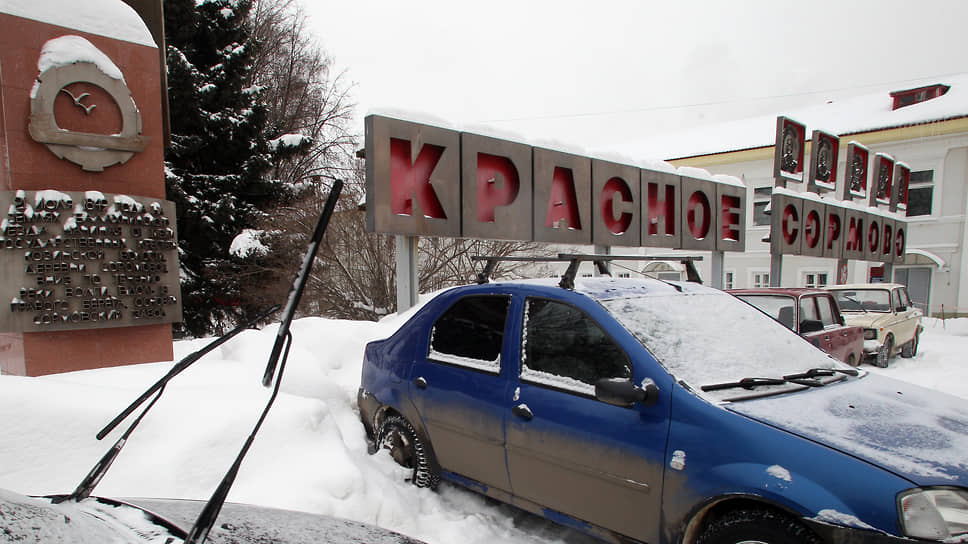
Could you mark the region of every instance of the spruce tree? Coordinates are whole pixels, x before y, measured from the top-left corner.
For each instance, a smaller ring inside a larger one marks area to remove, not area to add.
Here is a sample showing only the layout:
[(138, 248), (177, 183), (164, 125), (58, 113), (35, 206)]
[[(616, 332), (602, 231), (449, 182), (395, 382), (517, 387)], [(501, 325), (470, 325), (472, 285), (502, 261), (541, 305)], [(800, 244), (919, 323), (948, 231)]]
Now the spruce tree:
[(298, 152), (297, 148), (280, 149), (269, 142), (280, 134), (272, 134), (266, 126), (266, 107), (260, 101), (262, 89), (251, 84), (252, 60), (259, 45), (250, 38), (248, 19), (251, 0), (165, 0), (165, 17), (171, 133), (171, 144), (166, 153), (166, 186), (168, 198), (176, 203), (185, 333), (196, 336), (219, 331), (243, 318), (252, 310), (238, 306), (248, 257), (255, 260), (261, 256), (233, 257), (228, 253), (232, 241), (246, 229), (257, 225), (264, 216), (263, 208), (286, 197), (285, 186), (267, 176), (277, 152)]

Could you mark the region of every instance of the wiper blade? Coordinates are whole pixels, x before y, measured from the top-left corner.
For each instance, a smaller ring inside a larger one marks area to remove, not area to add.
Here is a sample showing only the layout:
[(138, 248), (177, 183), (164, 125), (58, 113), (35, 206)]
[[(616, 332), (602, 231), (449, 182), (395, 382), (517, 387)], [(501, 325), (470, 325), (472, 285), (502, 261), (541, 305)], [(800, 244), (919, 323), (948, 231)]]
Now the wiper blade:
[(96, 435), (97, 440), (101, 440), (143, 403), (154, 395), (153, 399), (91, 470), (78, 486), (72, 494), (55, 497), (54, 503), (66, 501), (80, 501), (86, 499), (108, 471), (134, 430), (162, 395), (168, 382), (175, 376), (205, 355), (226, 342), (244, 330), (252, 327), (281, 307), (277, 305), (248, 322), (241, 324), (228, 333), (214, 340), (201, 349), (185, 357), (170, 369), (168, 373), (145, 391), (142, 395), (126, 408)]
[(782, 377), (784, 380), (788, 380), (810, 379), (827, 376), (832, 376), (838, 373), (850, 376), (856, 376), (860, 373), (855, 369), (822, 368), (818, 367), (819, 368), (813, 368), (801, 373), (787, 375)]
[(750, 390), (757, 386), (780, 385), (787, 383), (787, 380), (776, 378), (744, 378), (735, 382), (728, 382), (716, 384), (712, 384), (701, 386), (701, 391), (713, 391), (736, 388), (742, 388)]

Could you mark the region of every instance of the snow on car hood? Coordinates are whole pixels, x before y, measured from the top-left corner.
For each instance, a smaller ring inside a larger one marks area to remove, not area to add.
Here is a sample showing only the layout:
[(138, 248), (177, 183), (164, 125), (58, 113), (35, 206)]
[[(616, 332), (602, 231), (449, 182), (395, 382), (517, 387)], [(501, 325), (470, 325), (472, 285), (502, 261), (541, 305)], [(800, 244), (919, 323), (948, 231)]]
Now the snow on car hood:
[(968, 485), (968, 411), (963, 400), (907, 383), (872, 374), (844, 382), (802, 392), (726, 404), (728, 409), (848, 453), (907, 478), (918, 485)]
[(894, 315), (890, 313), (874, 312), (866, 313), (842, 313), (848, 326), (856, 326), (866, 328), (876, 328), (894, 318)]

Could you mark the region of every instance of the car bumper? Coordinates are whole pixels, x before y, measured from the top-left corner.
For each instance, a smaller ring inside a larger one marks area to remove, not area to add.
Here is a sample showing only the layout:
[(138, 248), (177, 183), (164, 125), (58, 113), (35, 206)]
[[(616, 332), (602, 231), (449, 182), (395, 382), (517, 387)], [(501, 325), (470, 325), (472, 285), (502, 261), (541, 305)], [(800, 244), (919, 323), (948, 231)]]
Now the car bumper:
[(877, 531), (835, 525), (815, 520), (803, 520), (821, 539), (825, 544), (899, 544), (903, 543), (911, 544), (913, 540), (887, 534)]

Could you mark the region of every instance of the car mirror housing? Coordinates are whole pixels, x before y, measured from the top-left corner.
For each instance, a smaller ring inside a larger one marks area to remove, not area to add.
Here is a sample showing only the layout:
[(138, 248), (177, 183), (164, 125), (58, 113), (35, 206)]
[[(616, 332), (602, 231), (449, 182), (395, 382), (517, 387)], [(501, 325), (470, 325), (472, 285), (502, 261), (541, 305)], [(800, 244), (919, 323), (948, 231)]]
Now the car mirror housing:
[(597, 400), (610, 404), (623, 407), (631, 407), (637, 402), (641, 402), (647, 406), (654, 405), (658, 399), (658, 387), (653, 383), (645, 384), (644, 388), (634, 385), (630, 380), (622, 378), (602, 378), (595, 385), (595, 396)]

